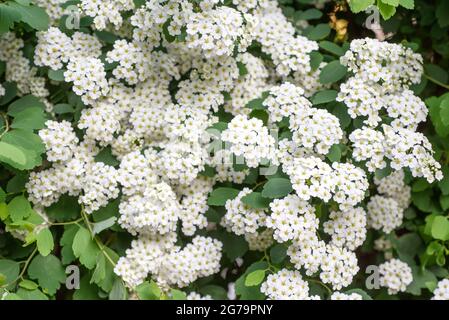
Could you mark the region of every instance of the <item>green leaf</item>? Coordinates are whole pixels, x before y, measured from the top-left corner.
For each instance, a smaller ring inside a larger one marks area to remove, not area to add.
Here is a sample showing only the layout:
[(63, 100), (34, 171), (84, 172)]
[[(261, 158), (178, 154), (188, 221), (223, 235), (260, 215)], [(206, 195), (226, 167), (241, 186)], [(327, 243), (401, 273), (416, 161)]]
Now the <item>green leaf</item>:
[(140, 300), (159, 300), (162, 293), (161, 289), (158, 286), (152, 279), (150, 282), (146, 281), (136, 287), (136, 292)]
[(260, 285), (256, 286), (247, 287), (245, 284), (246, 276), (252, 272), (258, 270), (267, 270), (268, 266), (267, 262), (263, 261), (258, 262), (254, 263), (247, 268), (244, 274), (239, 277), (235, 283), (235, 293), (239, 296), (241, 300), (263, 300), (266, 298), (264, 294), (260, 292)]
[(20, 270), (20, 264), (17, 262), (12, 260), (4, 259), (0, 259), (0, 274), (2, 274), (5, 278), (3, 282), (3, 283), (7, 284), (11, 283), (16, 280), (19, 274)]
[(64, 228), (64, 232), (60, 240), (60, 244), (62, 247), (61, 251), (62, 263), (66, 265), (74, 261), (76, 258), (73, 252), (72, 246), (73, 240), (79, 228), (77, 225), (66, 225)]
[(126, 300), (127, 296), (127, 292), (122, 280), (118, 278), (114, 281), (111, 292), (109, 294), (109, 299), (112, 300)]
[(1, 141), (0, 142), (0, 161), (10, 165), (15, 168), (20, 169), (25, 169), (25, 167), (27, 163), (27, 157), (23, 149), (14, 145)]
[(275, 244), (270, 250), (270, 257), (272, 262), (278, 264), (276, 263), (280, 263), (286, 258), (287, 254), (287, 249), (285, 245), (281, 244)]
[(269, 199), (262, 197), (261, 193), (257, 192), (253, 192), (249, 194), (243, 197), (242, 197), (241, 201), (245, 204), (246, 204), (252, 208), (267, 208), (269, 207), (270, 199)]
[(72, 248), (74, 254), (87, 269), (94, 269), (99, 251), (99, 250), (87, 229), (83, 227), (80, 227), (75, 236), (73, 240)]
[(358, 13), (365, 10), (369, 7), (374, 4), (375, 1), (373, 0), (352, 0), (348, 1), (351, 11), (355, 13)]
[(299, 12), (298, 13), (295, 18), (298, 20), (309, 20), (320, 19), (323, 15), (323, 14), (320, 10), (313, 8), (303, 11)]
[(48, 296), (47, 296), (41, 291), (37, 289), (33, 290), (22, 289), (22, 288), (17, 291), (17, 294), (21, 299), (26, 300), (49, 300)]
[(440, 0), (436, 9), (435, 15), (438, 21), (439, 26), (442, 28), (448, 27), (449, 25), (449, 2), (444, 0), (441, 1)]
[(317, 70), (322, 62), (323, 62), (324, 57), (317, 51), (312, 51), (310, 54), (310, 64), (313, 71)]
[(120, 164), (120, 163), (116, 158), (116, 157), (112, 155), (112, 152), (110, 146), (108, 146), (101, 150), (95, 157), (95, 161), (98, 162), (102, 162), (105, 164), (112, 166), (116, 166)]
[(321, 40), (325, 38), (330, 34), (331, 30), (330, 26), (327, 24), (322, 23), (312, 27), (304, 34), (311, 40), (315, 40), (313, 41)]
[(382, 1), (384, 0), (378, 0), (377, 5), (381, 14), (385, 21), (386, 20), (390, 19), (396, 12), (396, 8), (395, 7), (390, 5), (383, 2)]
[(338, 145), (333, 145), (326, 156), (331, 162), (336, 162), (340, 161), (342, 154), (341, 147)]
[(415, 7), (414, 0), (399, 0), (399, 4), (405, 8), (408, 9), (412, 10)]
[(91, 278), (90, 282), (93, 283), (101, 283), (104, 279), (106, 275), (106, 260), (104, 254), (98, 254), (97, 257), (96, 266)]
[(11, 126), (12, 128), (29, 130), (40, 129), (44, 128), (46, 119), (45, 118), (44, 113), (42, 109), (36, 107), (32, 107), (17, 113), (14, 116), (14, 120)]
[(64, 81), (64, 74), (65, 70), (57, 70), (49, 69), (48, 71), (48, 75), (49, 79), (60, 82)]
[(271, 179), (265, 184), (262, 192), (262, 196), (266, 198), (272, 198), (270, 199), (278, 198), (282, 198), (289, 194), (289, 193), (293, 191), (292, 185), (289, 179), (283, 178), (275, 178)]
[(73, 294), (73, 299), (76, 300), (98, 300), (99, 298), (98, 294), (99, 288), (95, 284), (91, 284), (89, 280), (90, 276), (87, 274), (82, 277), (81, 276), (80, 284), (80, 288), (76, 290)]
[(21, 14), (14, 8), (10, 6), (6, 3), (0, 3), (0, 34), (7, 32), (7, 31), (13, 27), (14, 23), (20, 20), (21, 18)]
[(449, 79), (449, 75), (447, 71), (438, 65), (432, 64), (425, 64), (424, 67), (425, 73), (432, 78), (436, 80), (445, 84), (448, 83)]
[(75, 219), (80, 215), (81, 208), (76, 197), (70, 196), (66, 194), (61, 196), (57, 202), (50, 206), (45, 210), (48, 216), (54, 220), (59, 222), (68, 221)]
[(117, 217), (111, 217), (107, 219), (93, 224), (93, 234), (97, 234), (104, 230), (108, 229), (109, 228), (114, 225), (116, 220), (117, 220)]
[(442, 123), (446, 126), (449, 126), (449, 97), (447, 97), (441, 102), (440, 107), (440, 114)]
[(317, 105), (331, 102), (335, 101), (336, 98), (338, 94), (338, 92), (334, 90), (325, 90), (317, 93), (313, 96), (312, 101), (311, 99), (313, 105)]
[(211, 192), (207, 201), (208, 205), (218, 206), (222, 206), (225, 205), (226, 201), (232, 199), (236, 198), (240, 191), (236, 189), (224, 187), (219, 187)]
[(17, 114), (24, 110), (29, 108), (36, 107), (40, 108), (45, 111), (45, 104), (41, 102), (38, 98), (32, 95), (27, 95), (17, 100), (11, 104), (8, 108), (8, 115), (13, 116), (13, 117)]
[(329, 41), (321, 41), (319, 44), (320, 48), (333, 54), (339, 57), (344, 55), (345, 53), (345, 49), (344, 49), (337, 44)]
[(239, 76), (244, 76), (248, 74), (248, 71), (246, 67), (242, 62), (238, 61), (237, 64), (239, 71)]
[(385, 4), (390, 5), (395, 7), (399, 6), (399, 0), (379, 0)]
[(429, 108), (429, 113), (431, 120), (436, 132), (439, 136), (444, 138), (445, 137), (449, 135), (449, 127), (443, 124), (442, 122), (441, 115), (440, 116), (441, 110), (440, 106), (441, 102), (441, 99), (436, 97), (430, 97), (432, 98), (428, 98), (425, 102)]
[(43, 256), (47, 256), (53, 250), (54, 246), (53, 236), (49, 228), (43, 228), (36, 236), (36, 240), (39, 253)]
[(449, 195), (441, 195), (440, 198), (440, 204), (443, 210), (445, 210), (445, 211), (449, 209)]
[(226, 291), (223, 287), (216, 285), (207, 285), (199, 289), (199, 293), (203, 295), (209, 295), (215, 300), (226, 300), (227, 298), (227, 289)]
[(319, 78), (321, 83), (323, 84), (327, 84), (334, 83), (340, 80), (345, 77), (347, 73), (347, 69), (345, 66), (341, 65), (339, 61), (335, 60), (327, 64), (321, 71)]
[(265, 270), (257, 270), (248, 274), (245, 279), (245, 286), (249, 287), (252, 286), (256, 286), (262, 283), (265, 277)]
[(56, 104), (53, 108), (53, 110), (55, 114), (61, 114), (74, 113), (75, 111), (75, 107), (70, 104), (63, 103), (61, 104)]
[(235, 261), (236, 258), (241, 257), (248, 251), (248, 244), (243, 236), (238, 236), (233, 233), (228, 232), (224, 231), (216, 234), (217, 238), (223, 243), (223, 252), (225, 252), (230, 261)]
[(61, 283), (64, 283), (66, 279), (66, 275), (62, 265), (60, 261), (55, 255), (50, 254), (45, 257), (41, 255), (38, 255), (33, 259), (28, 268), (28, 274), (30, 278), (38, 281), (39, 285), (51, 295), (54, 295), (59, 288)]
[(449, 240), (449, 221), (446, 217), (440, 216), (436, 216), (433, 220), (431, 231), (432, 237), (439, 240), (443, 240), (444, 241)]
[(186, 293), (180, 290), (175, 289), (171, 289), (170, 292), (172, 301), (173, 300), (186, 300), (187, 298)]
[(17, 3), (11, 2), (10, 1), (10, 5), (19, 12), (21, 16), (21, 20), (29, 25), (33, 28), (40, 31), (47, 30), (49, 23), (49, 17), (44, 9), (36, 6), (23, 6)]
[(9, 131), (2, 136), (2, 141), (17, 146), (34, 153), (38, 156), (45, 151), (45, 147), (40, 137), (36, 134), (27, 130), (19, 129), (15, 129), (10, 131)]
[(37, 284), (33, 281), (27, 279), (23, 279), (19, 284), (19, 287), (30, 290), (34, 290), (38, 288), (38, 284)]
[(16, 222), (22, 220), (27, 217), (31, 214), (32, 210), (31, 206), (28, 200), (22, 195), (14, 197), (8, 205), (8, 211), (11, 218), (13, 222)]

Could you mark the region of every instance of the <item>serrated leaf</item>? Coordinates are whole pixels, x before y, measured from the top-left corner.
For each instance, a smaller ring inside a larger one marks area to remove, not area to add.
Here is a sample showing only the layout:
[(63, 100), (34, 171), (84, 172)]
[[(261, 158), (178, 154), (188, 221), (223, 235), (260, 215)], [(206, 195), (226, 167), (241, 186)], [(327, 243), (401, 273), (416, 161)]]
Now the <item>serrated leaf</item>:
[(66, 275), (62, 265), (59, 259), (55, 256), (51, 254), (45, 257), (39, 254), (33, 259), (28, 268), (28, 274), (31, 279), (37, 280), (40, 286), (47, 291), (50, 295), (54, 295), (59, 288), (61, 283), (64, 283), (66, 279)]
[(351, 11), (355, 13), (358, 13), (365, 10), (369, 7), (374, 4), (375, 0), (351, 0), (349, 1), (348, 1)]

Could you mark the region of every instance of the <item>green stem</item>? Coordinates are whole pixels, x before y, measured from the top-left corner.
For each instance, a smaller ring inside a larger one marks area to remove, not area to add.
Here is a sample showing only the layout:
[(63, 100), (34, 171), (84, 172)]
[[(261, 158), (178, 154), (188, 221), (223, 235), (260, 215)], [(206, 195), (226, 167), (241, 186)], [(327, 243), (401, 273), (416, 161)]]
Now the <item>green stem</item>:
[(425, 77), (432, 82), (438, 85), (439, 86), (440, 86), (449, 90), (449, 85), (443, 83), (434, 78), (433, 78), (430, 76), (426, 74), (424, 74)]
[(2, 117), (5, 124), (5, 129), (0, 135), (0, 140), (9, 130), (9, 124), (7, 115), (3, 112), (0, 112), (1, 117)]
[(111, 265), (115, 267), (116, 264), (106, 251), (105, 251), (103, 243), (95, 236), (91, 226), (91, 224), (85, 212), (84, 207), (82, 207), (81, 214), (84, 221), (87, 226), (92, 238), (94, 239), (97, 245), (103, 254), (109, 261), (111, 264)]
[(23, 277), (32, 259), (38, 251), (37, 246), (36, 246), (32, 253), (30, 255), (25, 262), (25, 263), (20, 273), (17, 277), (17, 278), (10, 282), (10, 283), (0, 286), (0, 288), (4, 288), (9, 286), (13, 284)]

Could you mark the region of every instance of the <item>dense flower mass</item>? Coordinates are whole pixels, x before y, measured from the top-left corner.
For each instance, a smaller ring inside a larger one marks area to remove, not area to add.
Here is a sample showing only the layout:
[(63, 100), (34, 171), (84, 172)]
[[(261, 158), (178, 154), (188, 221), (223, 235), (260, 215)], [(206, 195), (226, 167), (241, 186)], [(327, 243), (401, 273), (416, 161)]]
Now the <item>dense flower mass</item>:
[[(31, 170), (10, 183), (0, 197), (10, 202), (0, 209), (0, 217), (7, 225), (5, 229), (29, 245), (36, 242), (36, 252), (50, 260), (42, 241), (62, 233), (59, 245), (64, 266), (76, 261), (90, 272), (89, 284), (99, 288), (100, 296), (119, 289), (133, 297), (174, 298), (178, 295), (190, 300), (209, 300), (217, 296), (293, 300), (363, 300), (367, 293), (353, 290), (366, 276), (359, 259), (370, 249), (379, 251), (379, 282), (385, 296), (408, 293), (434, 285), (433, 300), (449, 299), (448, 279), (409, 287), (417, 276), (406, 241), (410, 236), (422, 259), (434, 260), (424, 255), (419, 237), (430, 219), (444, 219), (448, 208), (447, 173), (439, 161), (447, 161), (447, 154), (432, 146), (433, 141), (419, 131), (431, 112), (416, 90), (424, 72), (422, 56), (406, 46), (368, 38), (352, 40), (347, 47), (329, 50), (340, 58), (318, 53), (327, 42), (318, 42), (285, 16), (277, 1), (169, 0), (78, 0), (75, 12), (85, 20), (78, 31), (63, 26), (65, 11), (60, 0), (34, 1), (47, 11), (52, 25), (36, 33), (36, 45), (32, 51), (14, 31), (0, 34), (0, 74), (6, 81), (0, 84), (0, 105), (7, 104), (12, 89), (19, 98), (4, 113), (6, 132), (0, 135), (1, 144), (20, 157), (18, 161), (0, 153), (0, 160), (12, 168)], [(346, 72), (339, 80), (327, 81), (324, 72), (337, 65)], [(427, 205), (431, 186), (438, 184), (442, 191), (438, 205)], [(413, 222), (416, 212), (408, 209), (411, 203), (432, 216)], [(445, 252), (445, 246), (436, 241), (432, 251)], [(443, 241), (444, 231), (429, 229)], [(21, 147), (14, 149), (9, 144), (19, 140)], [(61, 232), (50, 232), (49, 227), (61, 227)], [(23, 131), (28, 133), (20, 139), (13, 135)], [(411, 235), (402, 235), (402, 229), (415, 232)]]

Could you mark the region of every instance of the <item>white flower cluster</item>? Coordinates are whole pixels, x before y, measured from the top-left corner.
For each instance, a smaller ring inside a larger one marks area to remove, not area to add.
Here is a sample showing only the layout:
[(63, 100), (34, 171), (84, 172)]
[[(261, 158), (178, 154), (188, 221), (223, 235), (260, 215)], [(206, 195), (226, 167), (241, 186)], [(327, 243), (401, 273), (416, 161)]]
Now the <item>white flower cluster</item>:
[(107, 53), (106, 61), (110, 63), (118, 62), (118, 66), (114, 68), (113, 75), (118, 79), (124, 79), (131, 85), (133, 85), (143, 81), (151, 75), (150, 67), (151, 65), (151, 56), (149, 52), (134, 42), (129, 43), (125, 40), (116, 40), (113, 49)]
[(449, 279), (444, 279), (440, 281), (439, 281), (437, 285), (437, 288), (433, 291), (433, 295), (432, 300), (449, 300)]
[(42, 101), (51, 108), (50, 103), (45, 98), (49, 96), (49, 92), (46, 87), (46, 82), (45, 78), (37, 75), (37, 68), (33, 67), (30, 61), (25, 57), (22, 49), (24, 48), (24, 42), (21, 38), (16, 38), (15, 34), (10, 31), (0, 35), (0, 61), (5, 62), (5, 73), (4, 75), (6, 82), (12, 82), (16, 84), (18, 97), (29, 94), (42, 98)]
[(283, 269), (276, 273), (268, 275), (267, 279), (262, 283), (261, 288), (261, 292), (265, 294), (269, 300), (319, 300), (319, 296), (309, 296), (309, 286), (307, 282), (303, 280), (301, 275), (299, 271), (295, 271)]
[(387, 176), (379, 179), (375, 176), (374, 181), (377, 187), (377, 191), (381, 194), (394, 199), (398, 203), (399, 207), (405, 209), (409, 206), (411, 199), (411, 187), (405, 184), (404, 177), (404, 170), (398, 170), (394, 171)]
[(366, 237), (366, 223), (367, 225), (366, 213), (363, 208), (355, 208), (344, 211), (332, 211), (329, 216), (329, 220), (323, 223), (324, 231), (332, 237), (331, 243), (341, 247), (346, 247), (351, 250), (354, 250), (363, 244)]
[(404, 85), (416, 84), (420, 82), (423, 69), (422, 65), (423, 61), (421, 55), (415, 54), (412, 50), (401, 45), (380, 41), (375, 39), (365, 38), (366, 39), (353, 40), (350, 45), (350, 50), (340, 59), (341, 63), (357, 76), (369, 83), (373, 82), (377, 83), (381, 81), (388, 90), (395, 91)]
[(3, 97), (5, 95), (6, 91), (3, 85), (0, 83), (0, 97)]
[(433, 153), (431, 144), (423, 134), (406, 128), (396, 128), (386, 125), (382, 125), (382, 131), (378, 131), (367, 127), (363, 127), (352, 132), (349, 138), (353, 144), (354, 149), (353, 156), (356, 161), (367, 161), (367, 167), (369, 171), (373, 172), (377, 169), (383, 169), (386, 165), (385, 157), (391, 161), (391, 168), (398, 170), (409, 167), (414, 177), (424, 177), (431, 183), (436, 180), (441, 180), (443, 177), (441, 170), (441, 166), (432, 156)]
[(114, 24), (115, 28), (119, 28), (122, 24), (123, 20), (121, 13), (125, 11), (132, 10), (134, 7), (134, 0), (81, 0), (80, 7), (81, 11), (87, 15), (94, 18), (94, 23), (96, 28), (100, 30), (105, 29), (108, 23)]
[(404, 292), (409, 284), (413, 281), (412, 269), (404, 262), (400, 260), (396, 259), (392, 259), (380, 265), (379, 264), (380, 285), (387, 288), (390, 295), (396, 294), (399, 292)]
[(325, 283), (330, 283), (334, 290), (338, 290), (351, 284), (354, 276), (356, 275), (359, 270), (358, 263), (355, 253), (344, 248), (333, 245), (326, 245), (326, 253), (323, 257), (321, 265), (322, 272), (320, 274), (320, 279)]
[[(128, 288), (134, 288), (150, 277), (167, 293), (171, 287), (188, 287), (192, 282), (220, 271), (222, 242), (206, 236), (208, 231), (225, 229), (246, 239), (250, 250), (265, 251), (276, 242), (286, 243), (289, 260), (296, 270), (284, 269), (268, 276), (260, 289), (270, 299), (319, 299), (309, 295), (309, 285), (300, 275), (317, 276), (336, 291), (349, 285), (359, 270), (355, 251), (365, 241), (367, 225), (387, 233), (401, 224), (403, 211), (410, 201), (410, 188), (405, 185), (402, 168), (410, 168), (413, 176), (426, 178), (429, 182), (442, 177), (439, 164), (433, 159), (430, 142), (415, 129), (427, 117), (426, 105), (409, 90), (409, 85), (419, 81), (422, 71), (421, 58), (403, 47), (366, 39), (352, 42), (349, 52), (340, 60), (354, 75), (341, 87), (338, 99), (347, 105), (351, 118), (368, 117), (362, 127), (345, 137), (337, 117), (324, 109), (315, 108), (307, 98), (325, 86), (319, 84), (319, 75), (326, 62), (312, 71), (309, 53), (319, 48), (318, 43), (299, 36), (275, 0), (232, 1), (232, 5), (220, 0), (150, 0), (136, 8), (132, 0), (82, 0), (79, 6), (82, 13), (93, 18), (94, 29), (106, 30), (119, 37), (111, 46), (103, 46), (99, 36), (75, 31), (70, 36), (55, 27), (39, 33), (34, 58), (35, 65), (61, 72), (85, 105), (74, 123), (50, 120), (39, 133), (45, 145), (48, 163), (30, 175), (26, 188), (30, 202), (45, 208), (55, 203), (65, 194), (76, 197), (86, 213), (92, 213), (117, 198), (119, 202), (119, 225), (136, 238), (115, 267), (115, 273), (123, 278)], [(20, 95), (31, 93), (43, 99), (48, 96), (45, 82), (22, 53), (24, 43), (10, 32), (0, 37), (0, 60), (6, 62), (5, 81), (16, 83)], [(253, 208), (241, 200), (253, 192), (246, 183), (258, 167), (279, 166), (290, 179), (294, 192), (284, 198), (271, 201), (268, 208)], [(352, 159), (365, 163), (370, 173), (390, 165), (397, 171), (387, 178), (375, 181), (379, 194), (372, 197), (367, 206), (367, 214), (359, 205), (365, 198), (369, 185), (366, 172), (352, 163), (351, 154), (342, 155), (343, 162), (329, 162), (325, 156), (335, 144), (346, 143), (352, 143)], [(208, 197), (215, 184), (245, 184), (235, 199), (228, 200), (219, 225), (207, 221)], [(400, 290), (409, 280), (406, 276), (399, 282), (390, 274), (389, 265), (384, 265), (384, 283), (391, 291)], [(247, 104), (254, 99), (261, 100), (268, 118), (256, 118)], [(319, 220), (320, 199), (333, 208), (327, 221)], [(330, 299), (360, 299), (360, 295), (335, 292)], [(109, 151), (119, 161), (113, 166), (100, 161)], [(54, 7), (57, 0), (52, 0), (46, 8), (53, 12), (55, 21), (60, 13)], [(283, 135), (278, 147), (273, 131), (281, 127)], [(330, 239), (327, 244), (319, 233), (320, 222)], [(251, 44), (261, 47), (261, 56), (248, 49)], [(189, 299), (204, 298), (191, 291)], [(235, 163), (246, 165), (240, 172)], [(389, 125), (381, 124), (386, 115)]]
[(66, 161), (72, 158), (74, 150), (77, 146), (79, 141), (77, 137), (74, 132), (70, 122), (66, 121), (57, 122), (57, 121), (48, 120), (45, 124), (46, 128), (39, 131), (39, 135), (45, 145), (47, 158), (48, 160), (53, 162), (60, 161)]
[(300, 87), (294, 85), (288, 82), (286, 82), (279, 86), (272, 87), (269, 92), (269, 96), (264, 100), (263, 104), (268, 109), (271, 121), (275, 122), (279, 122), (285, 117), (289, 117), (292, 115), (298, 115), (302, 114), (312, 107), (312, 105), (310, 101), (304, 97), (304, 90)]
[(242, 202), (242, 198), (252, 192), (252, 190), (248, 188), (244, 188), (238, 195), (237, 197), (231, 200), (227, 200), (225, 205), (226, 213), (223, 217), (221, 224), (229, 230), (238, 235), (251, 234), (257, 232), (258, 228), (265, 226), (267, 217), (264, 209), (258, 209), (252, 208)]
[(335, 292), (331, 295), (330, 299), (333, 300), (341, 300), (345, 301), (352, 300), (363, 300), (363, 298), (360, 294), (356, 293), (347, 294), (339, 292)]
[(275, 140), (270, 134), (268, 128), (264, 126), (263, 122), (259, 119), (255, 118), (249, 118), (244, 115), (236, 115), (229, 124), (227, 129), (222, 132), (221, 139), (226, 143), (230, 143), (230, 151), (238, 157), (243, 157), (247, 166), (254, 168), (259, 166), (259, 164), (265, 164), (269, 161), (273, 164), (277, 164)]
[(300, 198), (307, 201), (313, 197), (321, 199), (327, 203), (331, 198), (340, 204), (342, 208), (349, 208), (358, 204), (365, 196), (365, 192), (369, 186), (364, 171), (348, 163), (344, 164), (334, 163), (332, 167), (317, 157), (311, 156), (307, 158), (295, 158), (292, 162), (287, 165), (284, 164), (284, 170), (290, 177), (294, 189)]
[(106, 78), (106, 73), (104, 69), (104, 66), (99, 58), (87, 57), (75, 57), (70, 59), (70, 61), (67, 66), (67, 71), (64, 72), (65, 81), (69, 82), (73, 82), (73, 91), (80, 96), (85, 104), (92, 104), (102, 96), (104, 96), (109, 92), (108, 82)]
[(279, 242), (284, 242), (294, 239), (299, 242), (306, 241), (315, 235), (319, 224), (319, 219), (316, 217), (314, 208), (307, 202), (294, 195), (289, 195), (282, 199), (275, 199), (270, 204), (271, 213), (266, 220), (266, 226), (274, 230), (274, 239)]
[(397, 228), (402, 224), (403, 218), (403, 209), (399, 207), (398, 203), (394, 199), (380, 195), (376, 195), (371, 197), (367, 205), (368, 217), (367, 216), (368, 226), (377, 230), (381, 230), (387, 234)]

